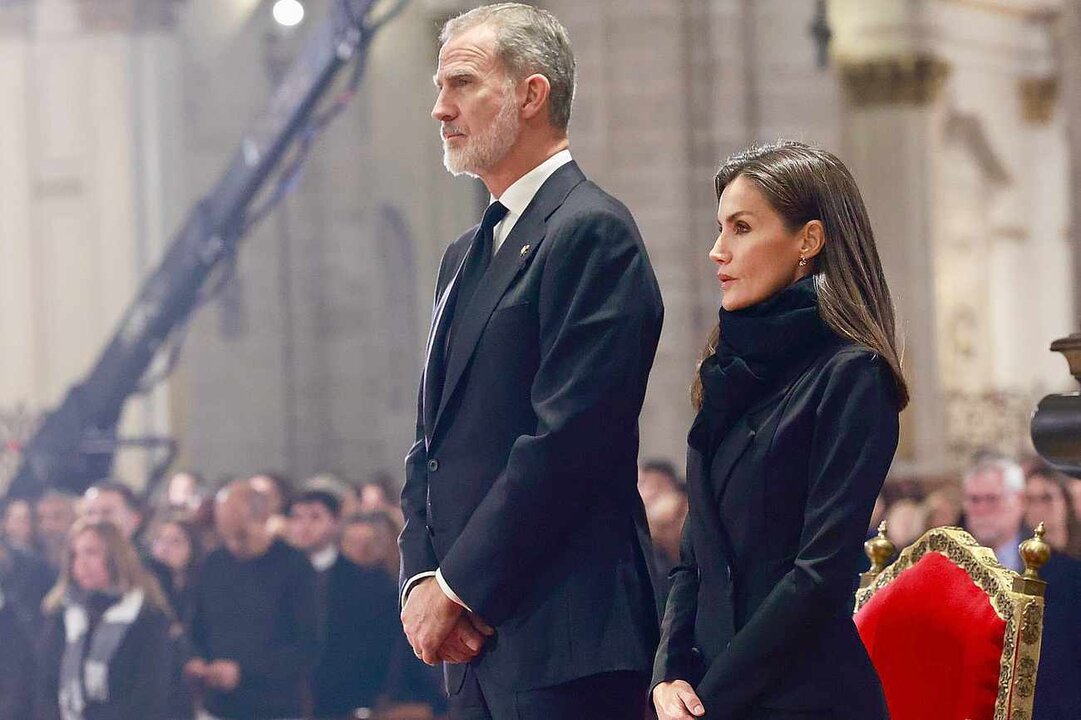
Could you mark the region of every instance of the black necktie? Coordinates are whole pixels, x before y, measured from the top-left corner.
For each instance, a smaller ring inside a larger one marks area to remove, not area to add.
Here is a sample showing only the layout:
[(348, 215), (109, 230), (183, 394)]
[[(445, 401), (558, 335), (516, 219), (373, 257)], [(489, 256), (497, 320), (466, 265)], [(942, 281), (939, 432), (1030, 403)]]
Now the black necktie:
[(504, 218), (509, 210), (497, 200), (486, 209), (481, 223), (474, 237), (458, 278), (455, 295), (453, 316), (448, 318), (447, 347), (448, 355), (456, 328), (459, 323), (490, 263), (493, 255), (494, 235), (494, 227)]
[(452, 336), (456, 325), (491, 261), (492, 254), (494, 226), (504, 218), (509, 210), (498, 201), (488, 207), (469, 248), (467, 254), (443, 311), (433, 342), (433, 347), (425, 377), (425, 399), (424, 412), (426, 426), (434, 423), (436, 411), (440, 403)]

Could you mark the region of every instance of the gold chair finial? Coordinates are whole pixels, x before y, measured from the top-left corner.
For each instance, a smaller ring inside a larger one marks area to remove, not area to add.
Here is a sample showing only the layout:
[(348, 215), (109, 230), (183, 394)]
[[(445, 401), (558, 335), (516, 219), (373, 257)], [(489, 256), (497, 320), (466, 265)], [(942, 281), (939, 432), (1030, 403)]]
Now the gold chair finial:
[(1024, 577), (1028, 579), (1040, 579), (1039, 571), (1049, 560), (1051, 552), (1051, 547), (1044, 539), (1046, 531), (1045, 524), (1042, 520), (1035, 529), (1034, 537), (1024, 541), (1019, 546), (1019, 553), (1025, 565)]
[(1014, 591), (1034, 596), (1043, 596), (1046, 588), (1046, 582), (1039, 575), (1039, 570), (1049, 561), (1052, 550), (1050, 545), (1043, 539), (1046, 531), (1044, 522), (1040, 522), (1034, 532), (1034, 537), (1026, 540), (1019, 545), (1019, 554), (1025, 566), (1024, 573), (1014, 579)]
[(896, 546), (887, 538), (888, 523), (884, 520), (880, 523), (877, 536), (865, 542), (864, 551), (871, 563), (870, 569), (861, 576), (861, 587), (868, 587), (884, 569), (896, 552)]

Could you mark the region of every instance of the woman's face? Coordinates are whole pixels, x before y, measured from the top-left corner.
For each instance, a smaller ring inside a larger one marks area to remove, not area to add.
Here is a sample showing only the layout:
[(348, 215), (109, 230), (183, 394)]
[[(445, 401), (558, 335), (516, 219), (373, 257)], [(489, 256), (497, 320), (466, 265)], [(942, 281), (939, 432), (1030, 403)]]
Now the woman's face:
[[(807, 243), (809, 228), (817, 226), (816, 232), (821, 233), (821, 222), (813, 221), (794, 233), (788, 229), (782, 216), (772, 208), (754, 182), (741, 175), (724, 187), (719, 203), (717, 216), (719, 235), (708, 257), (718, 266), (717, 274), (722, 290), (722, 307), (729, 312), (749, 307), (767, 299), (795, 282), (810, 271), (809, 261), (815, 251)], [(798, 265), (802, 254), (808, 261), (807, 266)]]
[(174, 571), (182, 571), (187, 568), (191, 560), (192, 548), (187, 536), (182, 529), (174, 523), (166, 523), (160, 527), (154, 538), (151, 548), (152, 555), (158, 560)]
[(79, 588), (85, 591), (101, 591), (108, 590), (113, 584), (108, 568), (106, 544), (95, 532), (88, 530), (78, 534), (72, 541), (71, 550), (72, 555), (71, 562), (72, 579)]
[(1045, 523), (1047, 541), (1057, 549), (1062, 549), (1068, 538), (1066, 499), (1062, 490), (1057, 484), (1039, 475), (1032, 475), (1025, 484), (1025, 526), (1034, 529), (1041, 521)]
[(16, 545), (22, 547), (31, 545), (33, 541), (33, 530), (32, 513), (29, 503), (21, 500), (12, 502), (7, 508), (3, 520), (3, 535)]

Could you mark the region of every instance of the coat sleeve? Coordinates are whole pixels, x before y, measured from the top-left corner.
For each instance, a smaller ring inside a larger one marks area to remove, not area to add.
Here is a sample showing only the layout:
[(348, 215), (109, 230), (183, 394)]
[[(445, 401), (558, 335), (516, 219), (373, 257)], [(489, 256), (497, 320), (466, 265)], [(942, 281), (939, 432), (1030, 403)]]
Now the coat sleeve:
[(613, 467), (611, 459), (624, 453), (623, 446), (636, 437), (638, 417), (660, 330), (662, 308), (653, 275), (633, 221), (624, 213), (597, 208), (570, 218), (557, 228), (549, 227), (545, 242), (548, 246), (538, 300), (540, 359), (531, 387), (531, 403), (537, 419), (536, 433), (517, 437), (504, 467), (441, 562), (442, 577), (468, 607), (496, 626), (510, 616), (539, 573), (536, 569), (571, 526), (588, 521), (589, 505), (598, 497), (614, 502), (635, 492), (633, 474)]
[(669, 682), (680, 679), (691, 682), (695, 674), (695, 661), (692, 649), (699, 583), (699, 570), (690, 537), (690, 521), (684, 523), (680, 546), (680, 561), (669, 573), (670, 588), (661, 627), (661, 637), (654, 664), (651, 688), (662, 682)]
[(856, 564), (872, 508), (894, 455), (898, 437), (898, 409), (892, 375), (883, 361), (865, 350), (847, 350), (840, 353), (818, 404), (809, 460), (809, 484), (799, 551), (792, 568), (778, 583), (721, 655), (714, 659), (697, 688), (709, 718), (741, 718), (750, 702), (782, 679), (786, 660), (829, 619), (831, 613), (852, 591)]

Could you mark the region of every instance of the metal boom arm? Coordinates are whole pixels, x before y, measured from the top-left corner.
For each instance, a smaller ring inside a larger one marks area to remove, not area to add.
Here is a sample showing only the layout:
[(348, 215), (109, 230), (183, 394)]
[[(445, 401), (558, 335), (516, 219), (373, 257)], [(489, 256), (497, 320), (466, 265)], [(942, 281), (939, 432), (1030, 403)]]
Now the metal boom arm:
[(263, 113), (243, 138), (223, 175), (206, 195), (196, 203), (167, 248), (160, 263), (144, 284), (88, 376), (71, 388), (60, 406), (47, 414), (24, 448), (21, 464), (9, 487), (8, 496), (35, 496), (47, 487), (61, 487), (77, 492), (109, 473), (117, 444), (116, 431), (125, 401), (139, 389), (140, 382), (161, 349), (197, 308), (209, 276), (232, 258), (248, 224), (249, 207), (296, 139), (312, 126), (313, 113), (340, 70), (351, 60), (361, 64), (377, 25), (365, 21), (375, 0), (335, 0), (329, 16), (314, 29)]

